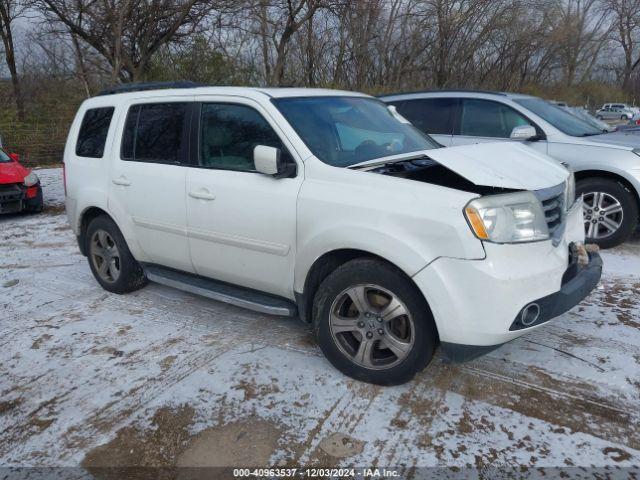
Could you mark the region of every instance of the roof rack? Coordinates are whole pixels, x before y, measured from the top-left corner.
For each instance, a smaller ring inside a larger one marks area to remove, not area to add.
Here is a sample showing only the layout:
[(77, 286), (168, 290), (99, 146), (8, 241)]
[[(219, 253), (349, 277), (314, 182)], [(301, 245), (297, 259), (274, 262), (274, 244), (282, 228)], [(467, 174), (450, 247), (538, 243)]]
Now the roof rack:
[(99, 93), (98, 96), (108, 95), (148, 90), (167, 89), (176, 89), (200, 87), (205, 86), (205, 84), (191, 81), (186, 81), (159, 82), (141, 82), (118, 85), (106, 88)]
[(426, 89), (428, 90), (423, 90), (400, 92), (395, 92), (382, 94), (377, 96), (378, 98), (383, 97), (402, 95), (416, 94), (423, 93), (444, 93), (448, 92), (469, 93), (478, 93), (499, 95), (504, 96), (508, 96), (508, 94), (504, 92), (496, 91), (485, 90), (467, 89)]

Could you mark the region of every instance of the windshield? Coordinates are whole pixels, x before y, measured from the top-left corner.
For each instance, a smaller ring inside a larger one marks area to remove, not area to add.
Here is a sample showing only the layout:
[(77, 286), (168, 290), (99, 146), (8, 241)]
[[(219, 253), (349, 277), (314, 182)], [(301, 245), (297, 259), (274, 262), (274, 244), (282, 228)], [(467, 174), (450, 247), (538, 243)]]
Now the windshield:
[(578, 137), (597, 135), (603, 133), (602, 131), (559, 107), (539, 98), (516, 99), (515, 102), (530, 110), (567, 135)]
[(359, 97), (336, 97), (321, 96), (317, 97), (301, 97), (277, 99), (273, 102), (317, 158), (331, 166), (346, 167), (377, 158), (437, 148), (437, 143), (408, 123), (404, 123), (394, 116), (385, 104), (375, 99)]
[(0, 163), (7, 163), (12, 162), (12, 160), (7, 153), (0, 149)]
[(593, 116), (585, 110), (580, 108), (570, 108), (569, 112), (577, 116), (581, 119), (597, 128), (602, 131), (608, 131), (609, 125)]

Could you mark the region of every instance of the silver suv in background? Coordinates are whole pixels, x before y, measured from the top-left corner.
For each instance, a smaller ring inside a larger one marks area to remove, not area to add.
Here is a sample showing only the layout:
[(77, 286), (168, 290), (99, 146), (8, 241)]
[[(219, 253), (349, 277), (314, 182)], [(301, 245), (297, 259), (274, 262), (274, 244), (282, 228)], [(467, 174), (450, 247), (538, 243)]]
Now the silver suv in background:
[(417, 128), (430, 135), (445, 147), (489, 142), (518, 141), (571, 167), (576, 175), (578, 195), (584, 195), (584, 223), (587, 240), (604, 248), (615, 246), (627, 240), (638, 226), (640, 195), (640, 136), (623, 136), (612, 133), (605, 133), (548, 101), (529, 95), (495, 92), (449, 90), (406, 93), (381, 96), (383, 101), (396, 107), (397, 111)]
[(596, 111), (596, 118), (602, 120), (629, 120), (633, 117), (634, 113), (632, 110), (618, 106), (606, 106)]

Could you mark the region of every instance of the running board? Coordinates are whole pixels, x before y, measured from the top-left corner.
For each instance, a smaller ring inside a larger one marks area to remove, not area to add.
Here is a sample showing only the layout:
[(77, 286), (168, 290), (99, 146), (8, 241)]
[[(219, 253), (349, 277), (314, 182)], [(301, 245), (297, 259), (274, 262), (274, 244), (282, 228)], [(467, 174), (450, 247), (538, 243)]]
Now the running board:
[(233, 285), (223, 282), (150, 264), (144, 264), (143, 268), (148, 279), (154, 282), (205, 297), (262, 313), (281, 316), (297, 316), (297, 307), (293, 302), (286, 299), (261, 292)]

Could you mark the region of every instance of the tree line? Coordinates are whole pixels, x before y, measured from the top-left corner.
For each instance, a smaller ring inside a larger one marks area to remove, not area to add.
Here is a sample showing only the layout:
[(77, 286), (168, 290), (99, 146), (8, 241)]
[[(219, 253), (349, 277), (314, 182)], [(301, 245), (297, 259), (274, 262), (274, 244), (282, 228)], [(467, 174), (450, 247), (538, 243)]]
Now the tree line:
[(532, 92), (578, 103), (604, 100), (634, 100), (640, 87), (640, 0), (164, 0), (0, 0), (0, 31), (5, 68), (3, 97), (11, 101), (18, 121), (24, 121), (33, 102), (52, 90), (37, 91), (54, 81), (57, 89), (69, 89), (68, 96), (81, 98), (95, 94), (106, 85), (134, 81), (188, 79), (210, 84), (326, 87), (365, 91), (373, 93), (434, 88), (477, 88)]

